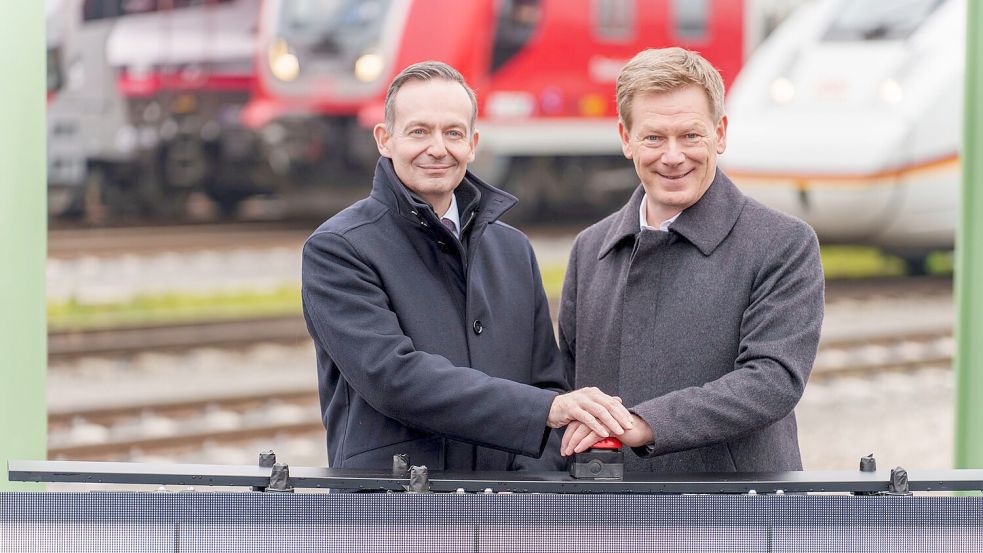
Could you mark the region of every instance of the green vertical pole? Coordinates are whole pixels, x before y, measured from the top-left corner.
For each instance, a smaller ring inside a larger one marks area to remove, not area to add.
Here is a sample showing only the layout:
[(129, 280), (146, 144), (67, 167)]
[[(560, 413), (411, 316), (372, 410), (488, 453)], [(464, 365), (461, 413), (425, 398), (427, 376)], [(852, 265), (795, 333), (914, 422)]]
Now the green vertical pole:
[(957, 320), (956, 335), (957, 348), (955, 363), (956, 367), (955, 464), (956, 468), (983, 468), (983, 250), (983, 150), (983, 103), (980, 96), (983, 92), (983, 73), (978, 65), (983, 62), (983, 3), (974, 0), (967, 2), (967, 33), (965, 86), (964, 137), (961, 155), (963, 174), (961, 220), (957, 236), (956, 289)]
[(0, 87), (0, 490), (38, 489), (37, 485), (10, 483), (7, 479), (6, 462), (11, 459), (46, 459), (46, 317), (45, 310), (46, 208), (45, 107), (46, 103), (45, 1), (3, 2), (0, 12), (0, 72), (2, 83)]

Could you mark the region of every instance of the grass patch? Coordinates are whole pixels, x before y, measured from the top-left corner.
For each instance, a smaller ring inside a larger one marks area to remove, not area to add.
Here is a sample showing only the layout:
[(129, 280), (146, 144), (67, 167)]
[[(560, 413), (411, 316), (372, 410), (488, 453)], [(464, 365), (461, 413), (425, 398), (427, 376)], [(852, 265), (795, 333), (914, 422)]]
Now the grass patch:
[(297, 314), (301, 312), (300, 286), (284, 286), (268, 292), (248, 291), (221, 293), (168, 293), (156, 295), (138, 296), (127, 302), (82, 304), (75, 301), (48, 304), (47, 311), (49, 328), (53, 330), (86, 329), (105, 327), (134, 326), (153, 324), (181, 323), (186, 321), (244, 318), (263, 316)]
[[(821, 247), (821, 258), (826, 278), (830, 280), (841, 279), (903, 276), (907, 273), (904, 261), (899, 257), (887, 254), (874, 247), (837, 245)], [(542, 266), (542, 276), (547, 296), (551, 298), (560, 298), (566, 266), (566, 263)], [(949, 251), (937, 251), (929, 255), (926, 261), (927, 274), (939, 275), (952, 274), (953, 268), (953, 253)]]
[(820, 250), (824, 272), (827, 279), (862, 278), (893, 276), (904, 276), (906, 269), (904, 261), (897, 257), (885, 254), (876, 248), (860, 246), (823, 246)]
[(560, 263), (542, 267), (541, 272), (545, 291), (548, 298), (559, 298), (561, 294), (566, 268), (566, 263)]

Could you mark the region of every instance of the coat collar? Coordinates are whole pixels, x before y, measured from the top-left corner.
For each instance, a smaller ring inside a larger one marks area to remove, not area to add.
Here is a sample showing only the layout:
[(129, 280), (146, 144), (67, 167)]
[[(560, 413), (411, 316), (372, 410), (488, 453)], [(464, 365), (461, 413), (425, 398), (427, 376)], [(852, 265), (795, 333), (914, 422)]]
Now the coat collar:
[[(710, 255), (732, 230), (746, 203), (746, 198), (718, 167), (713, 181), (705, 193), (695, 204), (684, 210), (670, 227), (670, 232), (679, 234), (694, 245), (705, 255)], [(640, 185), (635, 191), (625, 206), (614, 214), (613, 223), (608, 231), (597, 258), (601, 259), (628, 237), (635, 238), (640, 231), (638, 215), (644, 191)]]
[[(487, 224), (496, 220), (517, 203), (515, 197), (484, 182), (469, 170), (455, 192), (458, 196), (462, 228), (467, 225), (470, 218), (475, 216), (474, 225)], [(400, 180), (395, 173), (391, 159), (384, 157), (380, 157), (374, 173), (371, 197), (381, 202), (400, 216), (416, 224), (420, 222), (426, 213), (434, 214), (432, 207), (410, 191)]]

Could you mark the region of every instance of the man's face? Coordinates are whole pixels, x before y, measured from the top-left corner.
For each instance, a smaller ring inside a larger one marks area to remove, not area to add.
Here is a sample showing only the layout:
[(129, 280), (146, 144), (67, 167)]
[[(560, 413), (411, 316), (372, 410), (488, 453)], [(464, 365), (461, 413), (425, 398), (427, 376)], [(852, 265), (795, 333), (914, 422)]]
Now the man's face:
[(478, 140), (478, 132), (471, 133), (470, 126), (472, 107), (468, 94), (458, 82), (434, 79), (429, 81), (409, 80), (397, 92), (395, 100), (395, 117), (392, 134), (381, 124), (376, 126), (374, 133), (380, 153), (392, 159), (396, 174), (407, 187), (435, 207), (450, 199), (450, 195), (463, 179), (469, 162), (473, 161)]
[(726, 116), (718, 124), (713, 121), (707, 96), (702, 87), (691, 85), (670, 92), (640, 94), (633, 98), (631, 109), (631, 129), (625, 128), (623, 123), (618, 123), (624, 155), (633, 162), (648, 199), (649, 224), (658, 224), (696, 203), (708, 189), (715, 175), (717, 155), (723, 153), (726, 145)]

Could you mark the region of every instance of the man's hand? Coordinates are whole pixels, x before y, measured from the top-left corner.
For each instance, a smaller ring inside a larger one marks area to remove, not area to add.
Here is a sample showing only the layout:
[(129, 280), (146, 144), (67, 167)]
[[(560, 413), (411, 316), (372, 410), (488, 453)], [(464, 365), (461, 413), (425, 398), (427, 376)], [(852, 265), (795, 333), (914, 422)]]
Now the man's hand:
[[(560, 451), (563, 456), (568, 456), (585, 451), (606, 437), (598, 434), (589, 427), (578, 421), (574, 421), (567, 426), (561, 444)], [(637, 447), (653, 442), (653, 437), (651, 429), (645, 421), (632, 413), (633, 425), (617, 438), (624, 444), (630, 447)]]
[(573, 422), (578, 421), (591, 431), (602, 437), (620, 436), (633, 425), (632, 416), (622, 404), (620, 398), (607, 395), (592, 386), (556, 396), (551, 405), (547, 423), (552, 428), (560, 428)]

